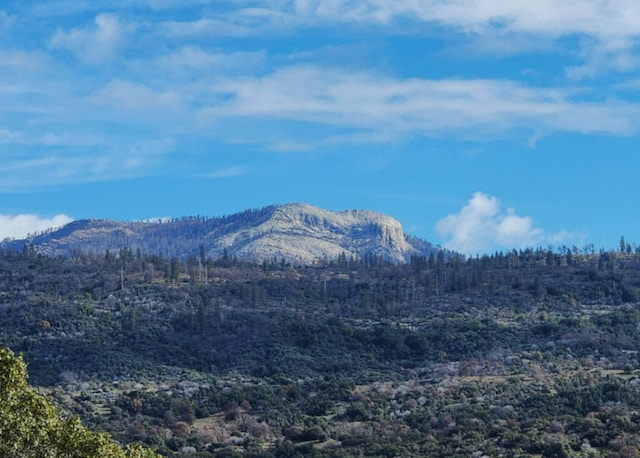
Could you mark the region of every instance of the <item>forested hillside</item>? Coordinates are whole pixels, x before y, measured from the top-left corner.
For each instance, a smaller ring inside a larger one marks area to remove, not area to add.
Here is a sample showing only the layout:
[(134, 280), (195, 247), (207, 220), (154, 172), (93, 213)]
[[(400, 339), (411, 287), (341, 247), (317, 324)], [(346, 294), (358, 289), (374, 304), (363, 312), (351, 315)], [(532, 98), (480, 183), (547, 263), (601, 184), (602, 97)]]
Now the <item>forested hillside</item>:
[(374, 255), (358, 261), (343, 257), (312, 266), (293, 266), (283, 261), (241, 262), (229, 256), (214, 258), (192, 256), (185, 262), (123, 249), (105, 256), (46, 257), (28, 248), (20, 252), (6, 250), (0, 254), (0, 344), (25, 355), (32, 383), (47, 391), (63, 410), (79, 415), (92, 429), (109, 432), (122, 443), (141, 442), (167, 456), (328, 456), (612, 456), (638, 456), (640, 441), (640, 298), (640, 255), (623, 243), (620, 250), (608, 252), (561, 249), (516, 251), (469, 259), (452, 255), (416, 256), (407, 264), (391, 264)]

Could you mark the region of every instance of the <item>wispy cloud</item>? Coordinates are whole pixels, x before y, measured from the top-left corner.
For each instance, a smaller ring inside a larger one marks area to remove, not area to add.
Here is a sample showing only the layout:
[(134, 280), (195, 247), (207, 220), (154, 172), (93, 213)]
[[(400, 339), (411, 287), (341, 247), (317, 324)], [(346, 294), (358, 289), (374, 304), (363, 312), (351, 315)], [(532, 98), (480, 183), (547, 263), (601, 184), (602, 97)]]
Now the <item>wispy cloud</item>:
[(310, 141), (306, 143), (299, 141), (282, 140), (284, 141), (277, 141), (267, 146), (266, 150), (282, 153), (294, 153), (308, 151), (313, 149), (319, 145), (313, 145)]
[(21, 142), (23, 141), (24, 137), (22, 133), (6, 129), (0, 129), (0, 144), (9, 144)]
[(169, 91), (156, 91), (142, 84), (136, 84), (128, 81), (118, 80), (114, 80), (88, 98), (90, 101), (97, 104), (114, 106), (124, 110), (147, 109), (176, 109), (179, 105), (179, 98), (176, 94)]
[[(13, 37), (0, 53), (0, 145), (10, 145), (0, 167), (0, 188), (5, 189), (11, 183), (23, 185), (93, 180), (155, 173), (160, 155), (177, 162), (180, 152), (191, 149), (193, 144), (208, 145), (218, 143), (276, 152), (303, 152), (350, 145), (394, 143), (417, 138), (445, 138), (479, 141), (516, 137), (534, 147), (539, 139), (556, 132), (626, 136), (640, 132), (640, 104), (625, 91), (619, 99), (622, 87), (596, 93), (578, 85), (575, 79), (596, 76), (611, 69), (628, 72), (640, 64), (636, 58), (640, 4), (621, 0), (515, 1), (444, 0), (358, 0), (223, 0), (214, 7), (206, 1), (149, 0), (92, 2), (63, 0), (13, 8), (10, 14), (0, 12), (0, 27)], [(574, 79), (564, 80), (560, 69), (555, 87), (546, 86), (537, 78), (530, 84), (513, 79), (436, 76), (386, 68), (370, 57), (380, 48), (357, 36), (362, 29), (383, 37), (406, 34), (412, 37), (447, 36), (438, 46), (448, 49), (456, 45), (502, 56), (553, 49), (560, 42), (575, 53), (565, 73)], [(13, 30), (17, 21), (30, 27), (43, 26), (37, 37), (27, 42)], [(290, 47), (291, 37), (313, 38)], [(71, 14), (63, 23), (59, 18), (67, 6)], [(34, 163), (40, 179), (26, 171)], [(318, 40), (319, 34), (333, 34), (330, 41)], [(138, 153), (157, 148), (158, 155)], [(25, 176), (10, 176), (18, 170)]]
[[(153, 171), (160, 155), (168, 156), (179, 150), (183, 136), (230, 143), (235, 139), (262, 146), (266, 151), (301, 152), (344, 144), (391, 143), (414, 137), (483, 141), (506, 136), (521, 136), (523, 144), (535, 145), (536, 141), (554, 132), (624, 136), (637, 133), (640, 128), (640, 105), (620, 100), (589, 100), (587, 91), (561, 87), (555, 88), (533, 87), (514, 81), (490, 79), (404, 79), (367, 71), (357, 71), (308, 65), (281, 68), (262, 76), (212, 77), (211, 82), (174, 85), (169, 81), (152, 85), (114, 78), (87, 96), (82, 96), (82, 90), (59, 84), (59, 91), (39, 98), (43, 105), (28, 114), (29, 122), (20, 123), (28, 130), (0, 126), (0, 144), (47, 146), (39, 151), (24, 150), (25, 157), (4, 163), (0, 170), (3, 188), (10, 183), (33, 183), (33, 173), (19, 180), (4, 173), (7, 167), (24, 169), (29, 160), (50, 160), (53, 164), (41, 167), (40, 183), (59, 183), (62, 176), (71, 181), (111, 179), (121, 173), (147, 174)], [(152, 162), (138, 153), (143, 149), (157, 152)], [(83, 147), (92, 147), (91, 156), (86, 156)], [(127, 126), (113, 131), (116, 125)], [(159, 141), (149, 142), (150, 135)]]
[[(192, 45), (182, 47), (176, 50), (158, 57), (154, 62), (150, 63), (156, 65), (161, 69), (172, 73), (186, 71), (198, 74), (198, 72), (209, 72), (213, 71), (220, 73), (234, 69), (242, 69), (246, 71), (258, 65), (266, 59), (266, 53), (262, 51), (240, 51), (227, 53), (223, 52), (211, 52), (206, 50), (201, 47)], [(148, 65), (149, 61), (143, 64)]]
[(16, 17), (12, 15), (7, 14), (5, 11), (0, 11), (0, 33), (4, 32), (13, 26), (14, 22), (15, 24)]
[(183, 21), (167, 21), (160, 24), (160, 30), (172, 36), (182, 37), (203, 36), (213, 37), (220, 36), (232, 36), (236, 37), (251, 36), (256, 34), (256, 30), (247, 25), (234, 24), (230, 18), (224, 19), (198, 18), (198, 19)]
[(626, 0), (569, 0), (559, 3), (554, 0), (544, 0), (533, 2), (526, 0), (513, 0), (509, 2), (469, 0), (398, 0), (391, 2), (384, 0), (362, 0), (358, 1), (342, 0), (287, 0), (275, 2), (269, 0), (239, 1), (240, 21), (246, 21), (248, 17), (258, 17), (282, 24), (337, 23), (401, 24), (406, 26), (407, 22), (423, 22), (454, 27), (465, 33), (510, 32), (554, 35), (581, 34), (602, 36), (619, 35), (635, 35), (639, 33), (636, 25), (640, 15), (640, 4)]
[(503, 210), (498, 199), (481, 192), (476, 192), (468, 202), (458, 213), (446, 216), (437, 222), (436, 227), (438, 234), (445, 239), (444, 247), (463, 253), (471, 255), (499, 250), (507, 250), (561, 243), (571, 235), (565, 231), (551, 234), (536, 226), (534, 220), (530, 217), (517, 215), (514, 208)]
[(380, 133), (391, 132), (396, 139), (400, 135), (413, 134), (429, 136), (438, 136), (455, 131), (469, 138), (508, 133), (515, 129), (525, 129), (530, 131), (596, 133), (615, 135), (626, 135), (636, 132), (640, 124), (636, 119), (640, 112), (640, 106), (618, 101), (585, 101), (583, 92), (562, 88), (544, 88), (530, 87), (514, 81), (483, 79), (395, 79), (368, 72), (352, 72), (336, 68), (323, 68), (312, 66), (295, 66), (281, 69), (265, 76), (228, 79), (211, 86), (220, 99), (216, 105), (202, 110), (201, 115), (213, 119), (240, 117), (286, 119)]
[(234, 166), (230, 167), (217, 170), (207, 175), (210, 178), (227, 178), (246, 174), (250, 171), (247, 167), (243, 166)]
[(62, 184), (120, 180), (147, 175), (161, 166), (166, 152), (172, 145), (171, 141), (140, 141), (119, 145), (123, 149), (111, 150), (112, 146), (93, 147), (89, 156), (84, 147), (59, 149), (49, 148), (35, 154), (16, 155), (8, 158), (0, 165), (0, 192), (13, 192), (21, 190), (43, 188)]
[(12, 71), (28, 72), (43, 71), (46, 67), (46, 65), (49, 60), (48, 56), (40, 52), (36, 51), (13, 50), (5, 49), (0, 51), (0, 68), (2, 68), (6, 71)]
[(528, 0), (513, 0), (508, 2), (468, 0), (397, 0), (393, 2), (382, 0), (285, 0), (276, 2), (268, 0), (235, 1), (236, 8), (216, 16), (207, 16), (191, 21), (166, 23), (165, 28), (173, 34), (247, 36), (314, 27), (335, 27), (354, 24), (360, 27), (375, 27), (378, 33), (403, 34), (408, 28), (417, 33), (431, 33), (435, 30), (456, 34), (471, 47), (501, 56), (565, 48), (566, 43), (553, 43), (566, 38), (575, 38), (577, 45), (571, 52), (584, 63), (567, 67), (567, 74), (577, 79), (609, 71), (630, 71), (639, 67), (637, 45), (640, 35), (637, 25), (640, 20), (640, 4), (627, 0), (570, 0), (562, 2), (547, 0), (532, 2)]
[(47, 229), (60, 227), (74, 220), (65, 214), (59, 214), (49, 218), (45, 218), (32, 214), (8, 215), (0, 214), (0, 241), (8, 238), (13, 239), (19, 239), (24, 238), (28, 235), (47, 230)]
[(52, 49), (63, 49), (71, 52), (84, 62), (92, 64), (97, 64), (113, 60), (116, 52), (123, 40), (125, 35), (134, 28), (130, 25), (122, 24), (117, 15), (111, 14), (103, 13), (96, 15), (93, 26), (87, 27), (78, 27), (74, 28), (69, 31), (58, 29), (51, 39), (49, 44)]

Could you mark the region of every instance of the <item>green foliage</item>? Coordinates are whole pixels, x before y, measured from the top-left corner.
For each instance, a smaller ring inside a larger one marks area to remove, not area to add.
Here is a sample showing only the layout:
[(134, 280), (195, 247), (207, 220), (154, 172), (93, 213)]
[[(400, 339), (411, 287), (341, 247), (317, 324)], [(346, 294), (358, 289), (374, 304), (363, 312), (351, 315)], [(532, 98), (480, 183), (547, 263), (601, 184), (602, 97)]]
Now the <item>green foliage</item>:
[[(292, 266), (277, 260), (259, 265), (237, 261), (227, 255), (215, 261), (192, 257), (185, 263), (176, 258), (147, 256), (123, 248), (119, 254), (75, 259), (48, 258), (29, 251), (19, 254), (0, 251), (0, 344), (24, 353), (33, 383), (53, 391), (56, 401), (92, 429), (106, 431), (124, 445), (138, 440), (168, 456), (306, 456), (329, 457), (382, 456), (501, 456), (634, 456), (640, 444), (640, 308), (637, 301), (640, 284), (640, 257), (626, 252), (581, 255), (574, 250), (527, 250), (465, 260), (459, 257), (417, 257), (408, 265), (390, 265), (372, 255), (361, 262), (343, 257), (318, 266)], [(27, 383), (23, 360), (6, 353), (2, 386), (13, 390), (0, 405), (3, 446), (34, 448), (33, 454), (0, 449), (0, 456), (91, 456), (97, 449), (107, 456), (148, 456), (139, 446), (119, 449), (107, 435), (91, 433), (76, 419), (67, 419)], [(78, 455), (55, 455), (54, 445), (73, 444)]]
[(138, 446), (130, 446), (123, 450), (106, 434), (92, 432), (85, 428), (77, 418), (67, 419), (63, 418), (54, 405), (27, 383), (27, 369), (22, 357), (16, 356), (7, 348), (0, 348), (0, 456), (8, 458), (88, 458), (92, 457), (135, 458), (153, 458), (158, 456), (151, 451)]

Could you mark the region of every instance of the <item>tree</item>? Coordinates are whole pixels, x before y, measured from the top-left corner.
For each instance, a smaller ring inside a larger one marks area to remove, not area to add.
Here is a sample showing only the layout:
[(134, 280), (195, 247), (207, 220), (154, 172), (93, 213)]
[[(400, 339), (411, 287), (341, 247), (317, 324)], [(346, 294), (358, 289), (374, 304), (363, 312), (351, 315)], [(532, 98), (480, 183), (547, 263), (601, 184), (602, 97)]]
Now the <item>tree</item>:
[(534, 295), (536, 299), (543, 299), (546, 295), (547, 292), (543, 282), (540, 276), (538, 275), (537, 275), (534, 280)]
[(440, 250), (437, 255), (436, 268), (436, 294), (440, 296), (440, 293), (444, 292), (446, 285), (446, 263), (444, 254), (443, 250)]
[(91, 458), (105, 457), (114, 458), (154, 458), (159, 457), (153, 451), (137, 446), (129, 446), (124, 450), (117, 445), (108, 434), (90, 432), (77, 418), (67, 419), (63, 417), (55, 406), (36, 390), (28, 385), (26, 365), (21, 356), (15, 356), (11, 350), (0, 347), (0, 456), (7, 458)]

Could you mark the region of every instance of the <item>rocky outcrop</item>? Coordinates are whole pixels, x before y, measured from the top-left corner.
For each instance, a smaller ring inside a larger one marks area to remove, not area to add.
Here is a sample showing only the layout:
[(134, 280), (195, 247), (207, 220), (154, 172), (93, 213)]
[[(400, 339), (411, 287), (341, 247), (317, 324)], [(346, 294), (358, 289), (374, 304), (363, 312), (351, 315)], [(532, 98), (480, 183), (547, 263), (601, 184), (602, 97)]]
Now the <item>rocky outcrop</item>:
[(374, 254), (388, 260), (403, 262), (415, 251), (408, 243), (399, 222), (391, 217), (375, 212), (358, 210), (335, 212), (325, 210), (306, 204), (288, 204), (275, 209), (270, 219), (256, 226), (244, 228), (218, 238), (217, 243), (233, 252), (238, 258), (277, 259), (284, 258), (289, 261), (304, 263), (309, 263), (323, 259), (334, 259), (343, 254), (349, 257), (359, 258), (367, 254)]
[(373, 255), (394, 262), (405, 262), (414, 254), (426, 255), (435, 250), (429, 243), (406, 237), (399, 221), (383, 214), (366, 210), (330, 211), (302, 203), (279, 205), (218, 218), (185, 218), (162, 222), (123, 222), (100, 220), (75, 221), (56, 231), (33, 237), (27, 240), (5, 243), (5, 248), (22, 249), (26, 243), (46, 254), (67, 256), (82, 253), (100, 254), (110, 250), (116, 253), (123, 248), (170, 257), (184, 258), (199, 254), (204, 249), (206, 256), (216, 259), (226, 253), (239, 259), (260, 261), (276, 259), (298, 264), (309, 264), (342, 256), (360, 258)]

